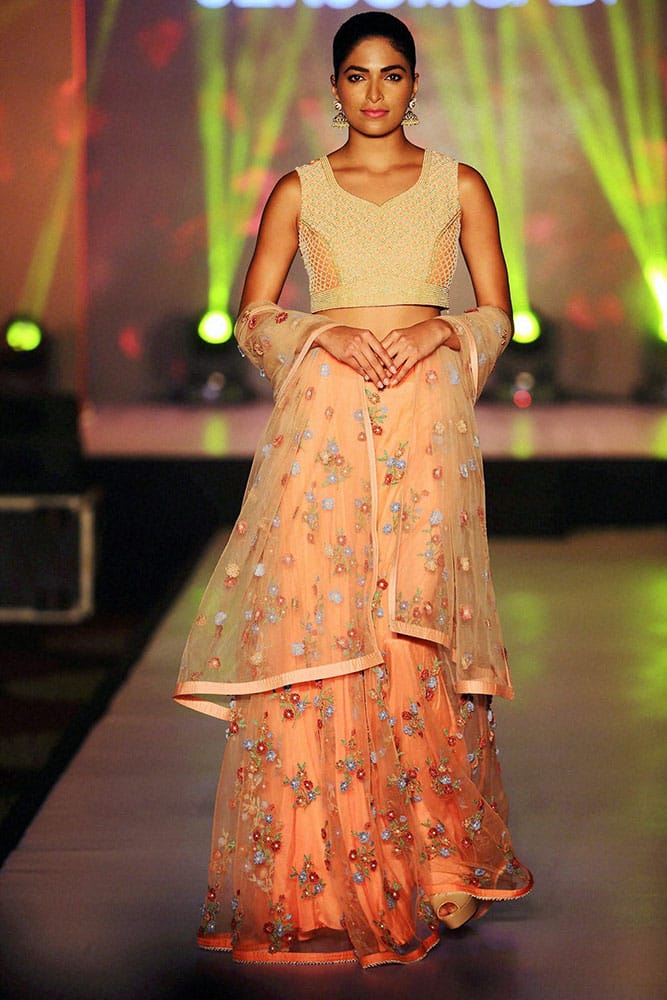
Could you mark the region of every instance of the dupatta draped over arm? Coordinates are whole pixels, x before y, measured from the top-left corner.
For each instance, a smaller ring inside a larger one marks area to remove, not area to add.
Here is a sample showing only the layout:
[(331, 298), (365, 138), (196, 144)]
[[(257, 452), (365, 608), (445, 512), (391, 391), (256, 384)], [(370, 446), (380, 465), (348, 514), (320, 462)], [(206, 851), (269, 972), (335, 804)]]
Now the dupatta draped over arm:
[[(374, 436), (381, 433), (381, 408), (370, 405), (365, 380), (313, 343), (318, 333), (336, 324), (329, 317), (279, 309), (273, 302), (248, 305), (238, 320), (234, 332), (242, 352), (271, 380), (276, 405), (256, 452), (238, 521), (205, 592), (185, 648), (174, 697), (180, 703), (220, 718), (229, 718), (232, 697), (356, 671), (382, 663), (371, 615), (378, 588), (389, 590), (390, 628), (396, 632), (433, 641), (445, 648), (457, 692), (513, 696), (495, 603), (486, 538), (483, 469), (473, 407), (512, 331), (504, 311), (488, 306), (447, 318), (462, 340), (460, 353), (442, 346), (411, 371), (410, 413), (406, 415), (406, 448), (401, 463), (403, 498), (397, 558), (387, 579), (376, 579), (377, 531)], [(433, 487), (416, 495), (410, 484), (418, 465)]]

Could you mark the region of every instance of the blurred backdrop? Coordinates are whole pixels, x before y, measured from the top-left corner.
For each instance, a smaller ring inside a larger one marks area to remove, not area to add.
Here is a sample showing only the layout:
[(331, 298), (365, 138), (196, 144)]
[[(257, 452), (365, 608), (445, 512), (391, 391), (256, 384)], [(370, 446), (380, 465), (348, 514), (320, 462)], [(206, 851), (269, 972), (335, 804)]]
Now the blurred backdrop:
[[(0, 242), (0, 320), (4, 325), (0, 390), (38, 384), (94, 402), (197, 400), (220, 361), (197, 333), (206, 310), (234, 314), (264, 200), (280, 174), (341, 144), (341, 135), (331, 128), (331, 35), (344, 18), (369, 6), (340, 0), (246, 0), (234, 2), (162, 0), (5, 0), (0, 10), (0, 190), (3, 238)], [(418, 55), (420, 124), (409, 138), (470, 162), (483, 172), (496, 198), (511, 278), (536, 399), (664, 399), (667, 284), (663, 123), (665, 6), (658, 0), (439, 0), (439, 5), (378, 0), (373, 6), (395, 9), (415, 33)], [(37, 320), (45, 334), (38, 358), (7, 344), (7, 324), (15, 317)], [(284, 291), (284, 304), (307, 309), (306, 285), (298, 263)], [(494, 390), (502, 398), (524, 365), (517, 344)], [(453, 292), (454, 309), (469, 306), (471, 291), (462, 269)], [(536, 318), (543, 335), (534, 341)]]

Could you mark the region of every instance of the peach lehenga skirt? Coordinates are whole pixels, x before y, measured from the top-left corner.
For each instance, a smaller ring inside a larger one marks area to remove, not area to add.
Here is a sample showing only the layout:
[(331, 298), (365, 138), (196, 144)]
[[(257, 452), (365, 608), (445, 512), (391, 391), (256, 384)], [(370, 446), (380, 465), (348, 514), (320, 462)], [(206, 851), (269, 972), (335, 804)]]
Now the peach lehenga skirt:
[[(365, 671), (236, 698), (221, 771), (215, 811), (208, 885), (197, 942), (206, 949), (231, 950), (239, 961), (296, 963), (359, 961), (363, 966), (420, 959), (438, 940), (438, 921), (429, 902), (434, 893), (462, 890), (482, 899), (479, 915), (494, 901), (519, 897), (530, 890), (533, 878), (514, 854), (507, 826), (507, 806), (498, 764), (494, 720), (488, 696), (454, 694), (446, 649), (429, 642), (399, 635), (388, 630), (382, 583), (393, 560), (399, 477), (387, 474), (386, 455), (400, 463), (405, 423), (401, 418), (401, 386), (382, 393), (382, 436), (377, 438), (379, 600), (374, 608), (375, 629), (385, 662)], [(369, 405), (377, 408), (380, 394), (367, 390)]]

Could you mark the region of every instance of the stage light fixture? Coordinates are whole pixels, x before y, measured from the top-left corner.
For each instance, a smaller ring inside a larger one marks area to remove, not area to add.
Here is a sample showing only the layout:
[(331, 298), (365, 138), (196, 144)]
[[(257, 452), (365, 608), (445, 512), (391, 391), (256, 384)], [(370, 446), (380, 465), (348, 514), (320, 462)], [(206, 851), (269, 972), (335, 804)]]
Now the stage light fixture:
[(6, 345), (14, 353), (36, 351), (43, 342), (44, 334), (39, 324), (33, 320), (25, 317), (14, 317), (6, 324), (4, 337)]
[(196, 0), (199, 6), (209, 9), (219, 9), (225, 6), (229, 3), (229, 0)]
[(198, 325), (198, 335), (205, 343), (213, 345), (219, 345), (227, 343), (232, 338), (233, 332), (233, 324), (231, 318), (228, 313), (221, 311), (213, 310), (205, 313)]
[(513, 338), (514, 341), (519, 344), (531, 344), (538, 340), (541, 334), (541, 328), (539, 320), (533, 311), (527, 310), (514, 313), (514, 324), (515, 328)]
[(247, 362), (238, 350), (233, 335), (233, 322), (226, 310), (210, 309), (192, 318), (189, 324), (184, 357), (185, 381), (182, 387), (182, 397), (185, 402), (228, 405), (247, 402), (255, 398), (256, 393), (248, 378), (250, 374)]

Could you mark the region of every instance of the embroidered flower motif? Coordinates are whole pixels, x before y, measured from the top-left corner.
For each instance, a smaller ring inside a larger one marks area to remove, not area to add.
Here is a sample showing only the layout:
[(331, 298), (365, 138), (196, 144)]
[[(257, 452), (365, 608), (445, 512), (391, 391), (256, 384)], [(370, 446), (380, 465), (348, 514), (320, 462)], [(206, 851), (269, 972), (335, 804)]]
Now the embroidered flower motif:
[(269, 907), (271, 919), (265, 923), (263, 929), (269, 940), (268, 952), (272, 954), (289, 950), (291, 945), (296, 939), (296, 933), (293, 915), (286, 910), (284, 894), (281, 894), (277, 903), (270, 903)]
[(359, 847), (351, 849), (348, 853), (348, 859), (355, 869), (352, 876), (354, 883), (361, 884), (377, 870), (378, 864), (375, 854), (374, 843), (367, 830), (358, 832), (352, 831), (353, 836), (359, 840)]
[(433, 384), (438, 380), (438, 376), (436, 371), (431, 369), (425, 373), (425, 381), (429, 384)]
[(362, 781), (365, 777), (365, 769), (363, 766), (364, 759), (362, 753), (356, 748), (356, 743), (354, 731), (349, 741), (341, 740), (341, 742), (347, 751), (346, 756), (336, 762), (336, 769), (344, 775), (339, 786), (340, 792), (345, 792), (349, 789), (353, 776)]
[(280, 311), (282, 312), (277, 313), (275, 317), (275, 324), (282, 324), (288, 317), (288, 313), (284, 311)]
[(437, 857), (448, 857), (456, 853), (456, 849), (447, 836), (445, 826), (439, 821), (433, 821), (428, 819), (421, 824), (427, 829), (427, 839), (424, 844), (422, 850), (419, 860), (422, 862), (429, 861)]
[[(290, 874), (290, 878), (297, 880), (301, 889), (301, 899), (310, 899), (322, 893), (326, 885), (322, 880), (320, 876), (313, 866), (310, 855), (304, 855), (303, 866), (299, 872), (294, 865)], [(326, 831), (324, 833), (326, 839)]]
[(388, 777), (387, 784), (390, 787), (396, 787), (402, 795), (406, 802), (416, 803), (422, 801), (422, 788), (419, 778), (419, 767), (411, 766), (406, 767), (402, 763), (398, 763), (396, 774)]
[(286, 775), (283, 779), (283, 785), (289, 785), (294, 793), (294, 797), (293, 808), (299, 808), (306, 809), (320, 794), (320, 790), (319, 786), (315, 786), (313, 782), (308, 778), (307, 773), (306, 762), (297, 765), (297, 774), (291, 778)]

